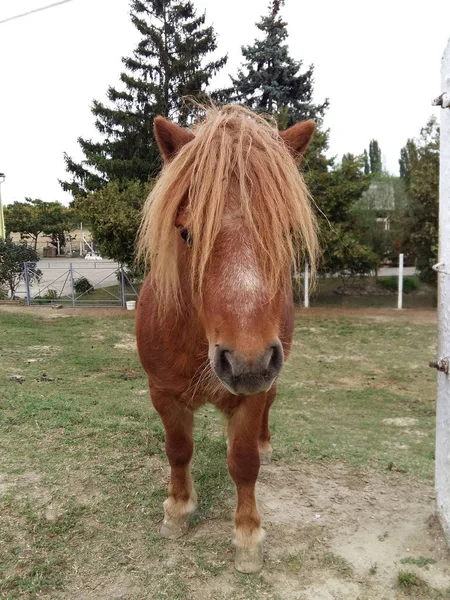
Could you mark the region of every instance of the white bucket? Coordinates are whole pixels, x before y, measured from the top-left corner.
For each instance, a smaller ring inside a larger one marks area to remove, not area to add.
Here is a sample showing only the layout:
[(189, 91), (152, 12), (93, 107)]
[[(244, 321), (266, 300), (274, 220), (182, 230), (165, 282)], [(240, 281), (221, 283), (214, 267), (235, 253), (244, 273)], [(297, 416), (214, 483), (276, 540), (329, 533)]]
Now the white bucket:
[(131, 311), (136, 309), (136, 301), (126, 301), (126, 308)]

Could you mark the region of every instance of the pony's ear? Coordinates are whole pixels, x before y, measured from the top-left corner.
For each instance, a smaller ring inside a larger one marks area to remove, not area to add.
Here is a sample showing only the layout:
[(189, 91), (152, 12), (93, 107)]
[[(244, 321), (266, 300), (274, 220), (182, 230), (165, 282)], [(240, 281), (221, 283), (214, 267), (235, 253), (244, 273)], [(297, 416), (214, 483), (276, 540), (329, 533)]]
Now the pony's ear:
[(280, 135), (288, 147), (295, 160), (299, 164), (313, 136), (315, 129), (315, 124), (311, 119), (306, 121), (302, 121), (281, 132)]
[(179, 151), (182, 147), (194, 138), (194, 134), (172, 122), (160, 116), (157, 116), (154, 121), (154, 129), (155, 135), (161, 154), (165, 161), (170, 161)]

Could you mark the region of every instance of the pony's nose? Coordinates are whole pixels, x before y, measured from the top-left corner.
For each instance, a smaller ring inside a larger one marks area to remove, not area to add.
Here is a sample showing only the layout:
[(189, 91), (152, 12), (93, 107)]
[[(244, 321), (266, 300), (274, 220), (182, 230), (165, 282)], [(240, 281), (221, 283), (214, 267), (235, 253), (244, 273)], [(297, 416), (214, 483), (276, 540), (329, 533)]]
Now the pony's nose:
[(215, 373), (225, 385), (229, 391), (237, 395), (249, 395), (261, 393), (268, 391), (282, 368), (283, 362), (283, 350), (280, 342), (278, 340), (265, 349), (263, 353), (255, 359), (250, 361), (240, 352), (220, 345), (216, 345), (214, 355), (213, 365)]

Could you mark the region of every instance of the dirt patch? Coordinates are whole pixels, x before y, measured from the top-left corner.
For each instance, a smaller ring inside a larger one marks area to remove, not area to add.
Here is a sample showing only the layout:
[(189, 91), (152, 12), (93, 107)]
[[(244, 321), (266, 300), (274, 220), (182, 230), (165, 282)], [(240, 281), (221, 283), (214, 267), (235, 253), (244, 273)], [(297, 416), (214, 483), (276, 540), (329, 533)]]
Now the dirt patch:
[(418, 419), (414, 418), (405, 417), (401, 417), (399, 418), (389, 418), (383, 419), (382, 423), (385, 425), (389, 425), (397, 427), (409, 427), (414, 426), (418, 424)]
[[(86, 564), (79, 564), (80, 571), (67, 572), (63, 591), (54, 593), (51, 597), (69, 600), (81, 597), (89, 599), (124, 598), (183, 597), (187, 600), (254, 600), (261, 598), (272, 600), (398, 600), (407, 597), (397, 584), (397, 574), (403, 570), (418, 574), (428, 587), (408, 596), (417, 600), (439, 598), (450, 585), (450, 558), (440, 526), (434, 515), (434, 495), (430, 486), (395, 472), (381, 474), (357, 472), (340, 463), (288, 466), (275, 463), (261, 469), (257, 490), (258, 503), (267, 535), (265, 545), (265, 562), (261, 575), (244, 577), (234, 571), (231, 538), (234, 501), (226, 498), (230, 519), (208, 517), (195, 525), (184, 539), (173, 541), (159, 540), (157, 552), (147, 550), (141, 534), (128, 537), (127, 552), (115, 573), (95, 575)], [(42, 513), (48, 522), (57, 523), (62, 513), (57, 501), (46, 491), (38, 474), (28, 473), (18, 476), (0, 476), (0, 492), (13, 491), (39, 501)], [(71, 477), (65, 496), (75, 496), (79, 502), (92, 506), (101, 499), (93, 480), (80, 474), (78, 478)], [(139, 465), (154, 477), (167, 480), (167, 465), (159, 457), (152, 457)], [(157, 572), (168, 587), (168, 595), (151, 595)], [(157, 528), (158, 522), (148, 522), (149, 531)], [(126, 476), (135, 477), (133, 470)], [(47, 502), (42, 506), (44, 494)]]
[(47, 306), (19, 306), (21, 305), (8, 306), (0, 305), (0, 313), (6, 313), (21, 314), (41, 317), (47, 319), (51, 319), (73, 317), (94, 317), (98, 318), (109, 317), (123, 317), (133, 319), (135, 315), (135, 311), (127, 311), (123, 308), (93, 308), (89, 307), (81, 308), (74, 308), (70, 306), (63, 306), (59, 311)]
[[(293, 556), (299, 556), (299, 578), (283, 584), (288, 588), (297, 585), (297, 596), (291, 594), (292, 590), (286, 589), (283, 598), (296, 598), (308, 600), (361, 597), (375, 599), (397, 597), (395, 589), (397, 572), (403, 568), (401, 560), (407, 558), (428, 557), (436, 561), (426, 570), (408, 564), (408, 569), (418, 573), (431, 587), (446, 588), (450, 585), (449, 556), (443, 535), (434, 517), (434, 494), (427, 486), (411, 480), (407, 481), (397, 474), (386, 476), (355, 473), (340, 465), (317, 467), (312, 466), (285, 468), (271, 465), (262, 472), (258, 489), (260, 506), (268, 534), (266, 549), (268, 559), (275, 562)], [(327, 561), (331, 564), (324, 564), (323, 557), (336, 557)]]
[[(259, 596), (287, 600), (346, 600), (360, 598), (366, 600), (391, 600), (405, 597), (397, 584), (397, 575), (402, 569), (418, 574), (432, 589), (445, 590), (450, 586), (450, 556), (440, 527), (434, 515), (434, 495), (430, 487), (397, 473), (387, 475), (361, 474), (340, 464), (312, 465), (290, 467), (273, 464), (264, 467), (260, 474), (257, 491), (258, 502), (267, 535), (265, 545), (265, 564), (261, 575), (272, 584), (276, 595), (268, 593)], [(204, 586), (190, 585), (193, 599), (222, 598), (222, 586), (232, 589), (233, 573), (229, 571), (219, 578), (210, 580)], [(232, 523), (211, 523), (206, 520), (188, 537), (216, 535), (218, 530), (224, 535), (231, 535)], [(408, 558), (413, 561), (420, 557), (431, 559), (426, 568), (401, 561)]]
[(149, 394), (149, 390), (147, 389), (141, 389), (143, 390), (138, 390), (134, 391), (134, 394), (138, 396), (145, 396)]
[(399, 310), (392, 308), (353, 308), (321, 307), (312, 307), (314, 308), (303, 309), (299, 308), (295, 310), (298, 317), (316, 317), (322, 319), (350, 318), (371, 320), (377, 322), (394, 322), (399, 323), (428, 324), (432, 325), (437, 323), (437, 313), (436, 309), (407, 309)]
[(114, 348), (118, 349), (127, 350), (137, 350), (137, 348), (136, 339), (134, 335), (128, 334), (124, 334), (126, 335), (123, 335), (120, 342), (115, 344), (114, 343)]
[(0, 496), (11, 491), (17, 497), (24, 498), (28, 498), (33, 501), (36, 505), (45, 505), (51, 501), (51, 495), (49, 491), (43, 488), (41, 481), (41, 476), (39, 473), (31, 472), (27, 472), (22, 474), (4, 474), (0, 473)]
[(124, 572), (112, 573), (101, 577), (95, 581), (80, 581), (79, 586), (67, 593), (58, 594), (55, 597), (66, 600), (77, 600), (81, 598), (84, 600), (126, 600), (138, 598), (150, 598), (150, 595), (142, 595), (142, 591), (135, 577), (130, 573), (125, 570)]
[[(333, 319), (346, 317), (372, 320), (376, 322), (401, 322), (419, 324), (437, 324), (437, 311), (433, 309), (405, 309), (400, 311), (396, 309), (386, 308), (359, 308), (316, 307), (306, 309), (296, 308), (296, 316), (317, 317), (323, 319), (329, 318)], [(131, 320), (135, 318), (135, 311), (127, 311), (123, 308), (76, 308), (65, 306), (59, 310), (44, 306), (33, 306), (29, 307), (17, 305), (11, 306), (0, 305), (0, 313), (18, 313), (38, 316), (49, 319), (79, 316), (84, 317), (123, 317)]]
[[(47, 356), (61, 351), (61, 347), (57, 346), (43, 345), (34, 345), (36, 346), (31, 346), (27, 349), (35, 353), (39, 353), (40, 355)], [(39, 359), (28, 359), (29, 361), (37, 360)]]

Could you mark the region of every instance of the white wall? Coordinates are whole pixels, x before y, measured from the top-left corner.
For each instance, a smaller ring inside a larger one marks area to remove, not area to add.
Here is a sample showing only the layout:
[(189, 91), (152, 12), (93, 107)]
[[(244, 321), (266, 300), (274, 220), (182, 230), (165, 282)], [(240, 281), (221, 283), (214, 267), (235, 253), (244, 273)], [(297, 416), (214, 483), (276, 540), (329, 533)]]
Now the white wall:
[[(450, 186), (450, 108), (441, 108), (440, 170), (440, 201), (439, 218), (440, 222), (439, 243), (439, 262), (443, 263), (442, 270), (447, 272), (438, 274), (439, 283), (438, 317), (439, 323), (438, 360), (450, 356)], [(440, 372), (438, 378), (437, 422), (436, 441), (436, 501), (437, 511), (448, 541), (450, 543), (450, 375)], [(450, 94), (450, 39), (442, 60), (441, 83), (441, 91)]]

